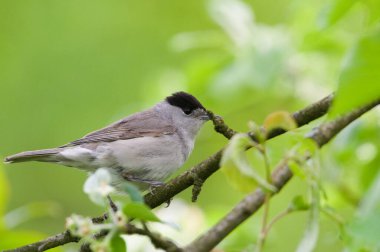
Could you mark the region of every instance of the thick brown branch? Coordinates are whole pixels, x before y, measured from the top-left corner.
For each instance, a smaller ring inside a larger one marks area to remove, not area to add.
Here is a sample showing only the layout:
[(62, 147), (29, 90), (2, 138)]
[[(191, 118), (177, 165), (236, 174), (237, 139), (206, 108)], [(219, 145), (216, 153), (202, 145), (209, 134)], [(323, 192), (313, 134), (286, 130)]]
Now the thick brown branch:
[[(196, 178), (204, 181), (216, 171), (220, 168), (219, 164), (222, 154), (223, 148), (197, 165), (170, 181), (165, 185), (154, 190), (154, 194), (148, 193), (144, 198), (146, 204), (152, 208), (154, 208), (166, 202), (179, 193), (194, 184)], [(301, 126), (306, 124), (324, 115), (327, 111), (331, 103), (333, 96), (331, 95), (309, 106), (302, 110), (295, 112), (293, 116), (298, 125)], [(44, 240), (12, 250), (8, 250), (8, 252), (40, 251), (44, 251), (48, 249), (63, 245), (72, 242), (78, 242), (79, 238), (71, 236), (67, 231), (58, 235), (49, 237)], [(220, 117), (213, 116), (213, 121), (217, 130), (228, 138), (232, 137), (235, 132), (224, 124)], [(285, 132), (279, 132), (267, 138), (272, 138)], [(96, 218), (97, 222), (101, 222), (105, 216)], [(258, 202), (256, 199), (254, 202)]]
[[(185, 251), (192, 251), (196, 252), (209, 251), (213, 248), (229, 234), (233, 230), (256, 212), (264, 204), (265, 194), (261, 189), (258, 189), (247, 196), (236, 206), (221, 220), (214, 226), (186, 247), (185, 246)], [(354, 111), (333, 121), (325, 123), (313, 130), (309, 136), (312, 139), (321, 147), (329, 141), (344, 128), (363, 114), (379, 104), (379, 100), (360, 109)], [(278, 193), (291, 178), (293, 175), (291, 171), (288, 167), (286, 161), (283, 161), (274, 172), (272, 176), (273, 185), (277, 187), (278, 191), (275, 193)]]

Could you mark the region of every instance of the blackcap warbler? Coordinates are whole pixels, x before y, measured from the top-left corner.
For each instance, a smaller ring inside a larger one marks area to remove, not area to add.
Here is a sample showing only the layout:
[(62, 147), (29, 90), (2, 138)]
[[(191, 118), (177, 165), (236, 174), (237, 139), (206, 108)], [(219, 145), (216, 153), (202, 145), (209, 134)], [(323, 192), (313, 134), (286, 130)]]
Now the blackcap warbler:
[(71, 167), (76, 167), (86, 171), (93, 172), (100, 168), (105, 168), (112, 174), (112, 184), (116, 187), (120, 187), (125, 180), (140, 184), (158, 185), (184, 164), (193, 149), (196, 135), (202, 126), (209, 118), (207, 111), (195, 97), (185, 92), (176, 92), (151, 108), (131, 115), (106, 127), (91, 133), (77, 140), (56, 148), (22, 152), (5, 158), (5, 162), (12, 163), (31, 161), (35, 161), (55, 163)]

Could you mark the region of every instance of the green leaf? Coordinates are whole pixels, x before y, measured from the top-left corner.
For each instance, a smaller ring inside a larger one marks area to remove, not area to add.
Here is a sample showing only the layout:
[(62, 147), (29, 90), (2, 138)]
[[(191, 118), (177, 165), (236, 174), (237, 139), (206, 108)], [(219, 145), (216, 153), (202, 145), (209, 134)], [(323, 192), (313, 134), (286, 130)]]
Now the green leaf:
[(255, 188), (257, 187), (257, 183), (255, 179), (242, 173), (236, 165), (232, 164), (226, 164), (222, 166), (221, 170), (227, 179), (230, 184), (236, 189), (242, 192), (246, 193), (250, 192)]
[(258, 143), (264, 143), (266, 139), (265, 131), (258, 125), (254, 122), (249, 120), (248, 125), (250, 132), (250, 134), (254, 134), (253, 135), (256, 139)]
[(288, 112), (286, 111), (277, 111), (268, 115), (265, 119), (263, 125), (267, 132), (269, 132), (275, 129), (284, 129), (282, 130), (288, 131), (297, 128), (297, 124), (294, 119), (292, 115)]
[(377, 251), (380, 247), (380, 228), (379, 230), (380, 224), (380, 212), (378, 211), (367, 216), (356, 219), (349, 224), (348, 224), (346, 228), (346, 232), (352, 240), (351, 242), (351, 246), (356, 247), (369, 247), (374, 248), (369, 251)]
[(380, 1), (376, 0), (362, 0), (361, 2), (366, 5), (368, 13), (369, 24), (375, 23), (379, 21), (380, 13)]
[(317, 144), (313, 139), (309, 138), (304, 138), (299, 141), (299, 142), (295, 147), (295, 153), (303, 158), (306, 157), (311, 157), (315, 155), (319, 148)]
[(300, 138), (296, 137), (296, 142), (297, 140), (296, 146), (294, 146), (290, 152), (290, 156), (287, 164), (289, 168), (293, 173), (295, 175), (299, 177), (303, 180), (304, 180), (308, 177), (310, 170), (305, 169), (305, 165), (307, 160), (315, 155), (318, 149), (318, 147), (315, 141), (309, 138), (305, 138), (305, 137)]
[(127, 251), (127, 247), (125, 241), (120, 235), (120, 233), (115, 233), (111, 239), (110, 242), (110, 247), (112, 252), (123, 252)]
[(319, 17), (320, 24), (322, 28), (326, 28), (333, 25), (341, 19), (352, 7), (357, 1), (353, 0), (334, 0), (336, 1), (331, 1), (329, 4), (323, 11), (320, 18)]
[(290, 170), (291, 170), (293, 174), (299, 177), (303, 180), (305, 180), (307, 177), (305, 172), (302, 168), (299, 161), (298, 161), (294, 159), (290, 159), (288, 162), (288, 166)]
[(123, 184), (123, 188), (125, 192), (127, 192), (130, 197), (132, 201), (137, 202), (144, 202), (144, 200), (140, 190), (134, 185), (133, 184), (126, 181), (127, 182)]
[(301, 211), (308, 210), (310, 208), (310, 204), (307, 203), (304, 198), (300, 195), (296, 196), (295, 196), (291, 202), (290, 207), (289, 205), (289, 210), (294, 211)]
[(134, 218), (141, 220), (146, 221), (160, 222), (160, 219), (154, 214), (150, 208), (143, 203), (137, 202), (132, 202), (125, 204), (123, 208), (123, 212), (127, 217)]
[(380, 207), (380, 171), (379, 171), (376, 176), (368, 190), (364, 196), (365, 197), (362, 197), (360, 206), (358, 210), (360, 215), (363, 216), (369, 215), (373, 213), (374, 211)]
[[(257, 184), (263, 188), (274, 192), (277, 189), (272, 185), (270, 184), (254, 170), (254, 168), (250, 165), (245, 153), (246, 149), (250, 146), (255, 145), (252, 141), (247, 134), (240, 133), (233, 136), (225, 150), (221, 162), (222, 170), (227, 177), (230, 182), (231, 182), (240, 189), (245, 191), (249, 188), (253, 189)], [(234, 164), (230, 165), (230, 161)]]
[(309, 218), (306, 230), (302, 239), (298, 246), (296, 251), (299, 252), (309, 252), (313, 251), (316, 245), (318, 237), (319, 229), (319, 193), (318, 188), (315, 184), (312, 187), (312, 201), (309, 214)]
[(380, 98), (380, 48), (380, 29), (378, 29), (369, 35), (362, 37), (351, 51), (346, 59), (346, 63), (343, 68), (340, 75), (338, 88), (335, 100), (329, 114), (330, 118), (347, 112), (353, 109), (366, 104)]

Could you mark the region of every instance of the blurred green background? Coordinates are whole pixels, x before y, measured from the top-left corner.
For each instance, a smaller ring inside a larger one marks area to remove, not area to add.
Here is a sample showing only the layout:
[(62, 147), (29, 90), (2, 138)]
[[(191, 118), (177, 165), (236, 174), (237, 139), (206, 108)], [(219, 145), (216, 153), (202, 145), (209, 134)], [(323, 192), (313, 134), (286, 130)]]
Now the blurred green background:
[[(250, 119), (261, 125), (266, 115), (277, 110), (294, 111), (335, 91), (344, 56), (359, 38), (378, 24), (380, 5), (376, 0), (359, 1), (339, 0), (330, 1), (268, 0), (239, 1), (235, 0), (205, 1), (146, 0), (138, 1), (119, 0), (63, 1), (17, 1), (3, 0), (0, 4), (0, 153), (3, 157), (20, 151), (55, 147), (76, 139), (129, 114), (149, 107), (175, 91), (182, 90), (192, 93), (209, 109), (222, 116), (231, 127), (239, 131), (248, 131), (247, 123)], [(86, 174), (76, 169), (41, 163), (23, 163), (0, 167), (4, 177), (0, 191), (0, 211), (5, 217), (2, 224), (4, 231), (0, 232), (0, 248), (20, 245), (63, 231), (65, 217), (73, 213), (91, 216), (98, 216), (103, 210), (93, 205), (82, 190)], [(347, 218), (355, 215), (355, 207), (376, 176), (380, 160), (378, 153), (380, 117), (378, 111), (367, 115), (321, 152), (323, 181), (330, 205)], [(208, 228), (231, 209), (245, 194), (226, 184), (227, 180), (220, 171), (207, 181), (198, 202), (189, 205), (200, 208), (205, 217), (201, 230)], [(307, 213), (296, 213), (279, 222), (269, 236), (265, 251), (294, 251), (306, 226)], [(208, 123), (201, 132), (192, 155), (181, 171), (199, 162), (225, 145), (228, 141), (213, 131), (212, 124)], [(260, 221), (259, 214), (240, 227), (219, 246), (227, 251), (248, 251), (256, 239)], [(322, 215), (320, 235), (316, 251), (341, 251), (344, 246), (337, 226)], [(285, 208), (293, 195), (306, 190), (306, 184), (296, 178), (282, 193), (273, 200), (271, 215)], [(272, 166), (289, 149), (290, 134), (270, 143)], [(190, 191), (177, 196), (190, 202)], [(76, 249), (66, 245), (67, 250)]]

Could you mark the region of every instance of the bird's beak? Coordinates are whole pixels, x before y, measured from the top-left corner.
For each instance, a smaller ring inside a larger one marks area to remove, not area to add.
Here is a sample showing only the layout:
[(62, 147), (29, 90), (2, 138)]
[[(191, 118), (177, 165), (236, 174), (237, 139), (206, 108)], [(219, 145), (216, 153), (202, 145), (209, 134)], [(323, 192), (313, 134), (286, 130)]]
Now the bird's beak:
[(211, 119), (210, 118), (208, 115), (204, 115), (200, 116), (200, 119), (203, 120), (207, 121)]
[(207, 112), (206, 110), (204, 113), (205, 114), (200, 115), (200, 119), (206, 121), (207, 121), (211, 119), (208, 113)]

